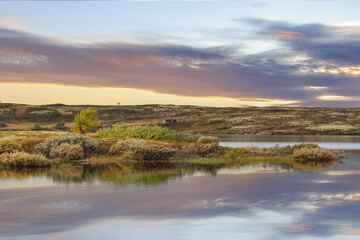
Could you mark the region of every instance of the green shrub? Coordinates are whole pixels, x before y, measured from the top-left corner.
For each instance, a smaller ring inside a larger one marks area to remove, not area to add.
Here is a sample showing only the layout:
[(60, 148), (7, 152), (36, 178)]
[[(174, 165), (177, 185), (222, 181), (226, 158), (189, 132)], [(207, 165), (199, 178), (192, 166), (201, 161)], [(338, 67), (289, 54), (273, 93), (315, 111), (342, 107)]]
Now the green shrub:
[(13, 153), (4, 153), (0, 155), (0, 163), (11, 167), (46, 167), (51, 165), (51, 161), (45, 157), (41, 155), (25, 153), (23, 152), (17, 152)]
[(65, 122), (63, 120), (59, 122), (55, 125), (55, 129), (62, 130), (68, 129), (65, 127)]
[(50, 157), (50, 152), (57, 147), (64, 143), (66, 143), (70, 145), (80, 145), (83, 149), (84, 153), (84, 157), (88, 157), (92, 155), (97, 153), (100, 145), (98, 141), (87, 136), (85, 136), (81, 134), (69, 135), (71, 134), (67, 134), (59, 136), (58, 136), (44, 142), (36, 145), (34, 151), (36, 153), (41, 154), (47, 157)]
[(213, 144), (218, 145), (219, 141), (217, 137), (207, 136), (201, 136), (197, 141), (198, 143), (209, 144)]
[(97, 135), (101, 136), (112, 137), (122, 137), (141, 138), (158, 140), (162, 139), (165, 140), (174, 140), (178, 141), (182, 139), (182, 136), (175, 131), (169, 129), (165, 127), (157, 126), (130, 126), (126, 124), (116, 124), (112, 127), (108, 128), (103, 128), (97, 131)]
[(225, 153), (225, 157), (233, 159), (240, 159), (244, 157), (247, 157), (250, 153), (248, 149), (242, 148), (226, 148)]
[(72, 145), (65, 143), (64, 143), (59, 146), (51, 150), (50, 154), (50, 158), (59, 158), (63, 160), (63, 161), (76, 160), (82, 159), (84, 157), (84, 153), (83, 148), (79, 145)]
[(40, 124), (34, 124), (33, 128), (31, 130), (37, 131), (42, 130), (42, 126), (41, 128)]
[(15, 139), (16, 138), (10, 137), (3, 137), (5, 138), (0, 138), (0, 154), (5, 153), (9, 153), (18, 152), (23, 150), (21, 144), (17, 143)]
[(300, 161), (320, 161), (318, 162), (327, 161), (332, 161), (341, 159), (345, 157), (345, 153), (336, 150), (332, 151), (326, 149), (320, 148), (300, 148), (302, 149), (295, 150), (293, 154), (294, 158), (299, 160)]
[(181, 135), (181, 136), (180, 140), (184, 142), (197, 142), (200, 137), (202, 137), (202, 135), (201, 134), (198, 134), (194, 135)]

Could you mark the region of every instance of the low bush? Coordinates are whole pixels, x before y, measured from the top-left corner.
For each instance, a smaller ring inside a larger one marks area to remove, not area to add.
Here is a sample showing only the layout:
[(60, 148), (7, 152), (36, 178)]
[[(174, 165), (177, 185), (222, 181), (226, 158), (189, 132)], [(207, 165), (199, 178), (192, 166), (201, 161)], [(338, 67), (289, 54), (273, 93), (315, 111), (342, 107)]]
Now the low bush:
[(298, 150), (304, 148), (319, 148), (319, 145), (311, 143), (300, 143), (302, 144), (297, 144), (292, 147), (294, 151), (295, 150)]
[(211, 144), (187, 144), (182, 147), (180, 152), (177, 153), (176, 158), (187, 158), (206, 157), (211, 157), (219, 155), (223, 154), (222, 153), (222, 148), (217, 145)]
[(39, 124), (34, 124), (33, 128), (30, 129), (33, 131), (37, 131), (50, 130), (49, 128), (40, 127), (42, 126)]
[(166, 140), (175, 140), (179, 141), (182, 139), (182, 135), (178, 134), (176, 131), (168, 129), (169, 128), (158, 126), (130, 126), (126, 124), (116, 124), (112, 127), (108, 128), (103, 128), (97, 131), (97, 136), (116, 137), (122, 137), (141, 138), (159, 140), (161, 139)]
[(166, 147), (162, 146), (147, 145), (143, 145), (137, 147), (132, 150), (133, 154), (133, 159), (136, 160), (168, 160), (175, 155), (176, 151), (177, 152), (175, 148), (167, 146)]
[(287, 157), (289, 156), (291, 157), (293, 155), (294, 151), (302, 149), (316, 149), (320, 147), (316, 144), (308, 143), (301, 143), (303, 144), (299, 144), (292, 146), (288, 146), (280, 147), (277, 145), (274, 147), (262, 148), (254, 147), (246, 148), (249, 150), (250, 156), (262, 156), (266, 157), (266, 156), (270, 157), (277, 156)]
[(84, 157), (84, 153), (83, 148), (79, 145), (72, 145), (65, 143), (64, 143), (59, 146), (51, 150), (50, 154), (50, 158), (59, 158), (63, 161), (78, 160), (83, 158)]
[(24, 151), (30, 153), (34, 151), (35, 146), (39, 143), (40, 143), (44, 141), (42, 138), (36, 137), (21, 137), (16, 140), (22, 147)]
[(47, 157), (50, 157), (50, 152), (54, 149), (61, 145), (61, 144), (66, 143), (70, 145), (80, 145), (82, 148), (84, 152), (84, 157), (88, 157), (94, 154), (98, 154), (99, 147), (100, 145), (98, 141), (87, 136), (85, 136), (81, 134), (69, 135), (71, 134), (66, 134), (64, 135), (58, 136), (36, 145), (34, 151), (36, 153), (41, 154)]
[(9, 153), (18, 152), (23, 150), (21, 145), (20, 144), (16, 142), (15, 138), (11, 137), (3, 137), (5, 138), (0, 138), (0, 154), (5, 153)]
[(198, 143), (209, 144), (213, 144), (218, 145), (219, 141), (220, 140), (216, 137), (208, 136), (201, 136), (197, 141)]
[(226, 148), (224, 157), (234, 159), (240, 159), (249, 156), (250, 153), (248, 149), (244, 148)]
[(66, 130), (67, 128), (66, 126), (65, 128), (65, 123), (62, 119), (62, 121), (58, 122), (55, 126), (54, 128), (60, 130)]
[(294, 158), (299, 160), (300, 161), (317, 161), (321, 162), (338, 160), (344, 158), (345, 158), (345, 153), (337, 150), (331, 151), (326, 149), (320, 148), (300, 148), (302, 149), (295, 150), (293, 154)]
[(149, 145), (145, 140), (137, 139), (131, 138), (133, 139), (126, 139), (120, 140), (114, 144), (112, 146), (109, 151), (110, 154), (115, 155), (123, 155), (121, 156), (127, 155), (124, 158), (128, 159), (130, 157), (134, 160), (169, 160), (173, 156), (174, 156), (177, 151), (177, 149), (173, 147), (169, 146)]
[(51, 165), (51, 161), (45, 157), (41, 155), (25, 153), (23, 152), (16, 152), (14, 153), (4, 153), (0, 155), (0, 163), (7, 166), (14, 167), (46, 167)]
[(120, 140), (116, 142), (116, 143), (112, 145), (109, 151), (109, 154), (114, 155), (120, 155), (124, 153), (124, 152), (131, 151), (134, 149), (135, 149), (144, 145), (146, 145), (146, 141), (144, 140), (131, 138), (127, 138), (127, 139)]

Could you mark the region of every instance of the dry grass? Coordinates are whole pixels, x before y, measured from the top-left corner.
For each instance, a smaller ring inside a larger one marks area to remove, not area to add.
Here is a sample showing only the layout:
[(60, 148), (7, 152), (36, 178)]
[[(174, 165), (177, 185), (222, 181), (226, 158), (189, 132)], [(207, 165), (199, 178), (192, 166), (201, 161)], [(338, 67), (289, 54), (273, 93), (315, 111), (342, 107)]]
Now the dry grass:
[[(300, 108), (278, 107), (258, 108), (254, 107), (244, 108), (223, 108), (188, 106), (160, 105), (142, 105), (140, 106), (97, 106), (99, 118), (102, 123), (107, 125), (111, 125), (117, 122), (133, 125), (162, 124), (163, 119), (177, 119), (179, 124), (167, 124), (166, 126), (179, 132), (194, 133), (253, 134), (256, 133), (279, 134), (321, 134), (326, 135), (339, 134), (360, 135), (360, 109), (332, 108)], [(66, 124), (65, 126), (71, 128), (73, 120), (75, 115), (89, 106), (69, 106), (61, 105), (39, 106), (0, 104), (0, 123), (4, 123), (8, 125), (5, 129), (30, 129), (37, 123), (44, 127), (53, 128), (57, 122), (64, 120)]]

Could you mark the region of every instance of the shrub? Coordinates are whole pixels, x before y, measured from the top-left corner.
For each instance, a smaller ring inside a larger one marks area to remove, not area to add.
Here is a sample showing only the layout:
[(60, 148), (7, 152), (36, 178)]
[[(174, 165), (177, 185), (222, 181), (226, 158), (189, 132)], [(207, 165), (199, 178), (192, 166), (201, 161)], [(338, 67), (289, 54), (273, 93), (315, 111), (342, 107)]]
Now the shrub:
[(42, 130), (42, 126), (41, 128), (40, 124), (34, 124), (33, 128), (31, 130), (37, 131)]
[(84, 153), (83, 148), (79, 145), (72, 145), (65, 143), (64, 143), (59, 146), (51, 150), (50, 154), (50, 158), (59, 158), (63, 160), (64, 161), (75, 160), (82, 159), (84, 155)]
[(182, 135), (178, 134), (176, 131), (168, 129), (169, 128), (158, 126), (130, 126), (126, 124), (116, 124), (112, 127), (108, 128), (104, 128), (97, 131), (97, 135), (101, 136), (112, 137), (121, 137), (142, 138), (158, 140), (162, 139), (167, 140), (174, 140), (178, 141), (182, 139)]
[(132, 149), (133, 155), (133, 159), (136, 160), (168, 160), (175, 155), (176, 151), (173, 147), (165, 146), (143, 145), (137, 147)]
[(320, 148), (302, 148), (294, 151), (293, 156), (294, 158), (299, 160), (300, 161), (320, 161), (318, 162), (325, 161), (331, 161), (338, 160), (345, 157), (345, 153), (344, 152), (336, 151), (331, 151), (326, 149)]
[(25, 138), (21, 138), (17, 139), (17, 141), (22, 147), (24, 151), (30, 153), (34, 151), (35, 146), (39, 143), (43, 142), (44, 140), (42, 138), (36, 137), (23, 137)]
[(93, 108), (87, 108), (79, 113), (76, 117), (75, 115), (74, 124), (75, 124), (72, 131), (76, 133), (86, 134), (87, 133), (91, 131), (95, 130), (100, 126), (100, 122), (98, 121), (96, 116), (97, 110)]
[(145, 140), (137, 139), (128, 139), (120, 140), (111, 146), (109, 153), (115, 155), (122, 155), (122, 158), (127, 159), (131, 157), (134, 160), (169, 160), (173, 156), (174, 156), (177, 150), (174, 147), (168, 146), (148, 145)]
[(127, 139), (120, 140), (116, 142), (116, 143), (112, 145), (109, 151), (110, 154), (115, 155), (123, 154), (125, 152), (130, 151), (146, 144), (146, 141), (138, 139), (131, 138), (127, 138)]
[(298, 150), (304, 148), (319, 148), (319, 145), (311, 143), (303, 143), (295, 145), (291, 148), (293, 148), (293, 150)]
[(84, 157), (87, 157), (97, 153), (100, 145), (98, 141), (87, 136), (85, 136), (81, 134), (69, 135), (71, 134), (67, 134), (59, 136), (58, 136), (44, 142), (36, 145), (34, 151), (36, 153), (41, 154), (47, 157), (50, 157), (50, 152), (55, 148), (59, 146), (64, 143), (66, 143), (70, 145), (80, 145), (83, 149), (84, 153)]
[(201, 136), (197, 141), (198, 143), (209, 144), (213, 144), (218, 145), (219, 141), (217, 137), (207, 136)]
[(0, 154), (5, 153), (9, 153), (18, 152), (23, 150), (21, 145), (15, 141), (15, 139), (11, 137), (3, 137), (5, 138), (0, 138)]
[(227, 157), (233, 159), (240, 159), (244, 157), (247, 157), (250, 153), (248, 149), (242, 148), (226, 148), (225, 153), (225, 157)]
[(44, 167), (49, 166), (51, 165), (51, 161), (45, 157), (41, 155), (25, 153), (23, 152), (16, 152), (14, 153), (4, 153), (0, 155), (0, 163), (11, 167)]
[(178, 153), (176, 157), (179, 158), (184, 158), (203, 157), (210, 157), (221, 154), (220, 153), (221, 147), (218, 146), (213, 144), (187, 144), (182, 147), (180, 152)]
[(65, 122), (63, 120), (59, 122), (55, 125), (55, 129), (62, 130), (68, 129), (65, 127)]

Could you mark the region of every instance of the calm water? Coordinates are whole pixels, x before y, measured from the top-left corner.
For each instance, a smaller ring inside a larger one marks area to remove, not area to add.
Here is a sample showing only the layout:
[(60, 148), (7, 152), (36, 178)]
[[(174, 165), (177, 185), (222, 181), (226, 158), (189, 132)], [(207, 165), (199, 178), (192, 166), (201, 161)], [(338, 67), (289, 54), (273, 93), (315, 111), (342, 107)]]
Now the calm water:
[[(340, 239), (360, 239), (360, 150), (347, 150), (348, 160), (330, 166), (273, 165), (262, 164), (252, 165), (204, 166), (177, 164), (116, 165), (93, 168), (80, 168), (30, 171), (0, 170), (0, 239), (166, 239)], [(240, 145), (270, 144), (275, 145), (280, 142), (302, 142), (303, 140), (294, 138), (290, 140), (269, 137), (257, 136), (247, 142), (241, 141)], [(333, 144), (340, 146), (358, 144), (358, 138), (353, 139), (340, 137), (333, 139)], [(310, 137), (306, 142), (330, 142)], [(230, 142), (234, 145), (236, 140), (223, 139), (222, 144)]]

